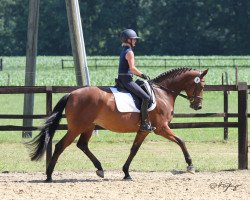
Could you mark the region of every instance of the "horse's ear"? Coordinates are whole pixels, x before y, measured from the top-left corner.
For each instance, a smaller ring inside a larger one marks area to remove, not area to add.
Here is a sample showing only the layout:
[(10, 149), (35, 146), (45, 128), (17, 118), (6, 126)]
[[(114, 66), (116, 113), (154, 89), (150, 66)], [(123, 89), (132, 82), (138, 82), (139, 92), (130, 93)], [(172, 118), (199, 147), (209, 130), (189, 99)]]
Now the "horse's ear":
[(207, 69), (203, 71), (200, 77), (202, 78), (208, 73), (208, 69)]

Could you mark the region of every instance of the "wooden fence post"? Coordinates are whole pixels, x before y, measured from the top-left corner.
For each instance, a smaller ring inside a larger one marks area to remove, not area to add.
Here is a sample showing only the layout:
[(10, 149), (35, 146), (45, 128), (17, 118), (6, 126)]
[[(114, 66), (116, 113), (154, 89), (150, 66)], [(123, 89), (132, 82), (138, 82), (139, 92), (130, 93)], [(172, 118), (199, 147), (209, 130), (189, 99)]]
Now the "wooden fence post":
[(61, 63), (62, 69), (64, 69), (64, 60), (62, 58)]
[(86, 85), (88, 86), (90, 85), (90, 81), (86, 55), (84, 39), (83, 36), (81, 19), (79, 5), (79, 1), (77, 0), (65, 0), (66, 4), (66, 8), (67, 12), (68, 22), (70, 33), (70, 37), (72, 49), (72, 54), (73, 52), (75, 70), (77, 85), (80, 86)]
[(98, 68), (97, 63), (97, 58), (94, 59), (95, 63), (95, 68), (97, 71), (97, 66)]
[(235, 65), (235, 85), (238, 85), (238, 67), (239, 66)]
[(198, 59), (199, 66), (199, 70), (201, 66), (201, 61), (199, 57)]
[[(52, 88), (51, 86), (47, 86), (46, 89), (46, 112), (47, 116), (50, 116), (52, 112)], [(50, 143), (49, 141), (46, 151), (46, 168), (47, 168), (52, 156), (52, 139)]]
[(3, 69), (3, 59), (1, 57), (0, 62), (0, 71), (4, 70)]
[[(224, 91), (223, 94), (224, 92), (224, 122), (227, 123), (228, 121), (228, 91)], [(228, 127), (224, 127), (224, 140), (228, 140)], [(222, 72), (222, 85), (224, 85), (224, 77)], [(226, 84), (228, 85), (227, 81)]]
[(248, 169), (248, 117), (247, 98), (247, 93), (248, 89), (247, 84), (246, 82), (242, 82), (238, 83), (238, 169)]
[[(39, 12), (40, 0), (30, 0), (29, 3), (28, 28), (27, 31), (26, 56), (26, 60), (25, 75), (25, 86), (35, 86), (36, 72), (36, 64), (38, 36), (39, 16)], [(29, 93), (24, 95), (23, 115), (33, 115), (34, 111), (34, 93)], [(33, 119), (24, 119), (23, 122), (23, 126), (33, 126)], [(28, 132), (23, 132), (22, 136), (23, 138), (27, 138), (32, 137), (32, 131), (26, 131)]]

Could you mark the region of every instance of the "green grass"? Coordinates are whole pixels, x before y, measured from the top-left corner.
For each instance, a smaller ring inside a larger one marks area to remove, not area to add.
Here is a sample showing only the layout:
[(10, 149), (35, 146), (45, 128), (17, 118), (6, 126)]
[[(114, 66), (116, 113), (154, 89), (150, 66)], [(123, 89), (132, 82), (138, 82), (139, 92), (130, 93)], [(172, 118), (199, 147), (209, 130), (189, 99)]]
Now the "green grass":
[[(186, 164), (180, 148), (175, 144), (155, 135), (149, 135), (139, 151), (131, 165), (131, 170), (142, 171), (160, 171), (181, 170), (185, 170)], [(237, 169), (237, 143), (232, 141), (226, 142), (195, 142), (185, 142), (193, 159), (194, 164), (199, 171), (215, 171), (222, 170)], [(127, 159), (135, 134), (122, 134), (112, 133), (101, 130), (98, 136), (93, 136), (89, 147), (101, 162), (105, 170), (120, 170)], [(16, 136), (19, 142), (1, 142), (0, 145), (1, 150), (0, 159), (0, 171), (16, 171), (20, 172), (43, 171), (45, 170), (45, 162), (44, 158), (41, 162), (31, 162), (28, 156), (28, 151), (21, 142), (20, 137)], [(90, 160), (77, 148), (75, 142), (71, 146), (66, 149), (59, 159), (55, 170), (60, 171), (81, 171), (85, 170), (90, 171), (95, 170)], [(55, 138), (55, 143), (62, 135), (60, 132)]]
[[(200, 57), (193, 57), (195, 56), (187, 57), (183, 56), (169, 57), (165, 56), (161, 57), (157, 56), (136, 56), (136, 65), (145, 67), (140, 67), (141, 70), (152, 78), (162, 73), (175, 67), (190, 67), (197, 68), (197, 60), (200, 59), (210, 59), (208, 60), (201, 61), (201, 67), (198, 67), (201, 70), (209, 68), (209, 73), (206, 79), (206, 84), (221, 84), (221, 77), (222, 73), (228, 72), (230, 85), (235, 83), (235, 69), (232, 65), (232, 59), (247, 59), (245, 60), (239, 60), (235, 62), (239, 67), (239, 81), (248, 82), (250, 79), (250, 56), (222, 56)], [(73, 68), (73, 62), (64, 63), (66, 66), (71, 67), (64, 70), (61, 69), (61, 59), (68, 59), (72, 60), (72, 57), (62, 56), (51, 57), (39, 56), (37, 59), (36, 85), (76, 85), (75, 72)], [(108, 57), (102, 57), (91, 57), (88, 59), (95, 58), (99, 58), (97, 64), (103, 66), (96, 69), (94, 61), (89, 61), (90, 80), (92, 85), (113, 85), (117, 74), (117, 67), (110, 67), (113, 66), (118, 66), (118, 56), (113, 56), (111, 61), (104, 60)], [(3, 57), (4, 70), (0, 72), (0, 85), (24, 85), (25, 75), (25, 57)], [(167, 59), (167, 66), (166, 68), (164, 59)], [(188, 58), (193, 60), (183, 60)], [(154, 60), (156, 59), (163, 59), (161, 60)]]
[[(173, 130), (176, 134), (185, 140), (196, 167), (201, 171), (217, 171), (237, 168), (237, 129), (233, 128), (229, 128), (229, 139), (226, 143), (223, 139), (223, 128), (209, 128), (207, 129), (179, 129)], [(146, 171), (167, 171), (175, 169), (183, 170), (186, 166), (181, 150), (177, 145), (157, 135), (151, 134), (146, 139), (131, 166), (131, 170)], [(128, 155), (135, 136), (135, 133), (123, 134), (114, 133), (107, 131), (100, 131), (98, 136), (93, 136), (91, 142), (90, 147), (103, 164), (103, 167), (107, 170), (121, 169)], [(0, 171), (17, 171), (21, 172), (40, 171), (44, 171), (45, 167), (45, 161), (39, 162), (30, 162), (28, 155), (28, 151), (24, 147), (20, 132), (0, 132)], [(36, 85), (76, 85), (76, 81), (73, 67), (61, 71), (61, 59), (72, 59), (72, 57), (49, 57), (39, 56), (37, 62)], [(152, 78), (176, 66), (180, 66), (197, 67), (197, 60), (182, 61), (174, 60), (180, 58), (203, 59), (207, 59), (207, 57), (166, 57), (169, 67), (165, 68), (163, 61), (155, 61), (154, 59), (159, 57), (138, 57), (137, 64), (146, 67), (140, 67), (141, 70)], [(235, 79), (234, 68), (229, 66), (234, 58), (245, 58), (250, 59), (250, 57), (232, 57), (208, 57), (214, 60), (201, 61), (201, 65), (200, 69), (205, 69), (208, 65), (218, 67), (210, 67), (209, 72), (206, 78), (206, 84), (221, 84), (221, 74), (227, 71), (229, 74), (229, 83), (234, 85)], [(0, 85), (24, 85), (25, 61), (25, 57), (4, 57), (4, 70), (0, 72)], [(223, 112), (223, 96), (222, 92), (204, 92), (203, 110), (197, 112), (190, 109), (188, 102), (182, 98), (177, 98), (175, 109), (175, 113), (208, 113)], [(71, 170), (77, 171), (84, 170), (94, 170), (92, 164), (73, 143), (62, 155), (56, 167), (58, 171)], [(90, 77), (92, 85), (113, 85), (117, 74), (117, 67), (108, 67), (116, 62), (110, 63), (104, 60), (99, 62), (105, 67), (95, 68), (93, 61), (89, 62)], [(23, 95), (19, 94), (11, 95), (0, 95), (0, 114), (23, 114)], [(250, 67), (245, 67), (246, 65), (250, 66), (249, 60), (240, 60), (238, 64), (239, 66), (239, 81), (244, 81), (249, 83), (250, 77)], [(35, 94), (34, 114), (45, 114), (45, 94)], [(173, 122), (219, 121), (223, 121), (223, 118), (174, 118)], [(237, 113), (237, 92), (231, 92), (229, 96), (229, 113)], [(6, 120), (0, 119), (0, 125), (22, 125), (22, 120)], [(66, 131), (58, 131), (55, 136), (54, 143), (61, 139)], [(54, 106), (63, 94), (55, 94), (53, 97), (53, 104)], [(34, 120), (34, 125), (40, 125), (43, 120)], [(235, 121), (238, 119), (233, 118), (229, 121)], [(67, 63), (68, 67), (73, 64)], [(140, 58), (145, 59), (140, 62)]]

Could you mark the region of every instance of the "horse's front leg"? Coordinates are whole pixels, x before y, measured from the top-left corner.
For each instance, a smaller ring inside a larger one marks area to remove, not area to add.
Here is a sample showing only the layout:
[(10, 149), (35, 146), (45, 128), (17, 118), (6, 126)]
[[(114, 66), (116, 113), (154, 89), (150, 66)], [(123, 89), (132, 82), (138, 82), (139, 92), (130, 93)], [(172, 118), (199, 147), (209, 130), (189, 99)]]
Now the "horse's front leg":
[(124, 178), (126, 180), (130, 180), (131, 178), (129, 174), (129, 167), (133, 159), (141, 145), (144, 140), (149, 133), (150, 132), (137, 132), (137, 134), (133, 143), (132, 147), (130, 151), (130, 154), (123, 167), (123, 171), (125, 175)]
[(188, 165), (187, 167), (187, 171), (194, 174), (195, 173), (195, 169), (192, 163), (192, 160), (190, 155), (186, 147), (185, 143), (181, 138), (177, 137), (174, 133), (169, 127), (168, 125), (165, 126), (160, 129), (158, 129), (154, 132), (157, 134), (163, 136), (163, 137), (168, 139), (178, 144), (182, 150), (183, 154), (184, 154), (185, 160)]

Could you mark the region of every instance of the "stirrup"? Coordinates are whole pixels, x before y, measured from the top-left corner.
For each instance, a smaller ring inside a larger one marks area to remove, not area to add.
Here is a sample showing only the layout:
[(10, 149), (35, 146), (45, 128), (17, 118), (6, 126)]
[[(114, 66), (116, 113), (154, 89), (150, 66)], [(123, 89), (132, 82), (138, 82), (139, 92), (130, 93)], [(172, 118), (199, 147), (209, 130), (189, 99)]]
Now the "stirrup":
[(148, 131), (152, 132), (152, 131), (156, 130), (156, 127), (151, 126), (151, 123), (145, 122), (143, 122), (140, 127), (140, 131)]

